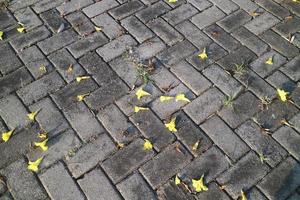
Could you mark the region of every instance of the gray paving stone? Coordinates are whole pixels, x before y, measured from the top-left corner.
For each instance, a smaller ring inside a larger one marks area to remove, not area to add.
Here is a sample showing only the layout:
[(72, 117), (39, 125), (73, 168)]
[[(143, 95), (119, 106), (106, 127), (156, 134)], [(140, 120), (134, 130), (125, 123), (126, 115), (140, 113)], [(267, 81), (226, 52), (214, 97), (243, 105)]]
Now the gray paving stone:
[(252, 32), (257, 35), (262, 33), (267, 30), (271, 28), (280, 22), (280, 20), (271, 14), (267, 12), (266, 12), (261, 15), (255, 18), (251, 21), (246, 24), (245, 27)]
[(0, 62), (0, 71), (2, 74), (6, 74), (12, 71), (17, 69), (22, 66), (22, 64), (18, 58), (13, 50), (8, 43), (2, 43), (0, 47), (0, 55), (1, 53)]
[(300, 132), (300, 122), (299, 124), (300, 120), (299, 121), (300, 117), (300, 114), (296, 114), (290, 121), (294, 126), (295, 129), (299, 132)]
[(121, 25), (132, 35), (133, 35), (138, 42), (141, 43), (153, 37), (154, 35), (152, 31), (148, 28), (138, 19), (134, 16), (129, 16), (131, 17), (126, 18), (121, 21)]
[(27, 31), (29, 31), (34, 28), (39, 26), (42, 25), (42, 21), (39, 18), (32, 10), (30, 7), (27, 7), (14, 13), (14, 15), (18, 21), (19, 22), (23, 23), (26, 28)]
[[(140, 171), (145, 178), (153, 188), (157, 188), (161, 185), (165, 183), (169, 179), (176, 174), (178, 170), (179, 170), (185, 166), (191, 161), (192, 157), (188, 152), (189, 151), (185, 150), (183, 146), (176, 142), (168, 147), (140, 168)], [(180, 148), (180, 152), (176, 149), (176, 148)]]
[(194, 6), (199, 10), (202, 11), (210, 7), (211, 5), (212, 7), (212, 3), (210, 1), (206, 0), (201, 1), (193, 0), (187, 0), (188, 2)]
[(300, 79), (300, 71), (298, 67), (300, 62), (300, 56), (298, 56), (296, 57), (290, 61), (283, 67), (280, 70), (287, 75), (293, 80), (295, 81), (299, 81)]
[(167, 200), (171, 199), (182, 200), (194, 200), (194, 197), (186, 192), (182, 191), (175, 183), (169, 182), (164, 185), (158, 188), (157, 192), (158, 196), (161, 200)]
[(226, 193), (220, 189), (220, 188), (215, 182), (208, 184), (208, 191), (199, 193), (197, 196), (197, 199), (200, 200), (216, 199), (223, 200), (230, 200), (230, 199)]
[(289, 16), (290, 12), (285, 8), (276, 3), (271, 0), (255, 0), (256, 3), (260, 5), (260, 6), (264, 8), (269, 12), (270, 12), (276, 16), (280, 18), (284, 18), (288, 16)]
[(246, 156), (242, 157), (237, 163), (224, 173), (220, 176), (217, 178), (217, 182), (221, 184), (222, 185), (226, 185), (225, 189), (233, 198), (237, 198), (240, 194), (241, 189), (245, 190), (252, 187), (254, 185), (268, 173), (269, 169), (269, 168), (266, 164), (262, 164), (257, 156), (253, 152), (249, 152)]
[(161, 1), (158, 2), (138, 12), (136, 15), (143, 23), (146, 23), (169, 11), (170, 9), (170, 7), (165, 3)]
[(17, 91), (18, 96), (20, 97), (25, 105), (29, 105), (33, 103), (44, 97), (48, 94), (54, 92), (66, 84), (65, 83), (64, 81), (57, 72), (53, 72), (49, 74), (48, 74), (26, 86), (22, 88)]
[(1, 197), (1, 200), (13, 200), (13, 198), (9, 192), (4, 193)]
[(0, 26), (1, 29), (3, 29), (10, 26), (15, 24), (16, 22), (15, 20), (10, 13), (11, 12), (6, 11), (8, 10), (1, 9), (0, 14), (1, 17), (0, 22), (1, 25)]
[(10, 93), (28, 84), (33, 80), (29, 72), (25, 69), (27, 68), (23, 67), (3, 77), (0, 77), (0, 98), (4, 97)]
[(242, 125), (235, 131), (253, 150), (257, 152), (257, 154), (261, 154), (265, 157), (267, 158), (266, 163), (268, 163), (271, 167), (275, 167), (278, 164), (287, 156), (287, 152), (277, 143), (275, 141), (271, 136), (262, 134), (261, 129), (259, 126), (252, 121), (247, 121)]
[(215, 6), (213, 6), (196, 15), (192, 17), (191, 21), (199, 28), (202, 29), (221, 19), (225, 17), (225, 14), (219, 9)]
[[(49, 55), (48, 58), (59, 72), (67, 83), (69, 83), (76, 79), (76, 77), (80, 76), (85, 75), (85, 71), (84, 70), (77, 62), (69, 52), (65, 49), (61, 49), (61, 50), (55, 52)], [(67, 70), (71, 67), (70, 66), (72, 67), (72, 71), (70, 72)]]
[(222, 121), (219, 117), (213, 116), (213, 117), (209, 119), (200, 126), (200, 127), (214, 142), (219, 147), (235, 162), (236, 161), (243, 156), (249, 151), (249, 147)]
[(143, 150), (143, 145), (144, 141), (142, 139), (138, 139), (133, 142), (127, 146), (120, 150), (115, 154), (109, 158), (104, 161), (101, 165), (104, 170), (108, 175), (111, 179), (113, 183), (115, 183), (119, 182), (133, 171), (137, 169), (138, 167), (151, 158), (154, 154), (153, 150), (149, 150), (147, 151)]
[(68, 49), (75, 58), (78, 58), (91, 51), (107, 43), (108, 41), (108, 39), (101, 33), (95, 32), (95, 33), (88, 36), (80, 40), (79, 40), (67, 47)]
[(174, 9), (180, 6), (181, 5), (186, 4), (186, 0), (179, 1), (175, 2), (172, 3), (167, 0), (162, 0), (164, 1), (171, 7)]
[(33, 10), (37, 13), (38, 13), (38, 14), (46, 11), (56, 7), (63, 3), (65, 1), (63, 0), (58, 0), (54, 1), (50, 0), (42, 0), (32, 5)]
[(189, 21), (187, 20), (175, 26), (176, 29), (187, 39), (194, 45), (198, 48), (202, 48), (205, 46), (209, 45), (212, 41), (209, 37), (200, 30), (192, 23)]
[[(83, 179), (78, 180), (78, 183), (85, 194), (89, 200), (97, 200), (102, 199), (113, 200), (117, 200), (121, 199), (121, 198), (115, 189), (113, 185), (103, 172), (101, 169), (96, 168), (92, 171), (84, 175)], [(98, 186), (102, 185), (101, 186), (101, 187)]]
[[(42, 13), (39, 15), (40, 17), (51, 30), (53, 33), (57, 33), (61, 24), (64, 24), (65, 28), (66, 29), (70, 27), (70, 26), (64, 18), (64, 17), (60, 15), (58, 11), (55, 9), (53, 9)], [(68, 18), (70, 15), (67, 16), (67, 17)]]
[(240, 27), (246, 23), (251, 20), (251, 16), (246, 12), (242, 10), (239, 10), (229, 15), (220, 21), (216, 23), (226, 31), (228, 32), (232, 32), (236, 29)]
[(137, 200), (141, 199), (148, 200), (155, 200), (157, 199), (154, 193), (151, 189), (147, 184), (140, 174), (136, 173), (135, 173), (123, 181), (116, 185), (122, 196), (127, 200)]
[(223, 108), (218, 114), (231, 128), (235, 128), (237, 127), (258, 112), (259, 112), (259, 108), (260, 102), (252, 93), (248, 92), (245, 93), (239, 96), (232, 102), (232, 106), (223, 107)]
[(123, 54), (126, 50), (132, 46), (134, 46), (137, 44), (136, 42), (131, 36), (127, 35), (123, 35), (113, 40), (107, 44), (101, 47), (96, 50), (99, 55), (103, 58), (103, 60), (107, 61), (107, 62)]
[[(157, 86), (165, 93), (176, 87), (180, 84), (180, 82), (167, 68), (163, 67), (159, 68), (156, 73), (151, 76), (152, 80), (155, 82), (156, 86)], [(165, 77), (163, 79), (159, 78), (161, 77)]]
[(130, 117), (130, 119), (135, 126), (140, 130), (143, 135), (151, 141), (156, 149), (161, 150), (173, 142), (175, 139), (174, 135), (170, 132), (168, 130), (165, 126), (159, 119), (151, 110), (147, 110), (147, 111), (135, 113)]
[(143, 3), (140, 2), (142, 1), (136, 0), (131, 0), (133, 1), (129, 1), (109, 11), (109, 12), (115, 19), (120, 20), (135, 13), (140, 10), (144, 7)]
[(125, 115), (120, 111), (118, 107), (113, 104), (111, 104), (99, 112), (97, 115), (102, 124), (109, 133), (114, 139), (116, 141), (119, 143), (127, 143), (131, 141), (139, 135), (139, 133), (135, 127), (130, 123)]
[(291, 98), (293, 102), (297, 105), (298, 109), (300, 106), (300, 97), (299, 99), (300, 95), (300, 89), (299, 84), (297, 88), (295, 88), (295, 89), (291, 94)]
[(40, 110), (37, 116), (36, 115), (36, 120), (45, 131), (46, 131), (49, 138), (53, 137), (66, 130), (69, 126), (66, 120), (63, 116), (50, 98), (45, 98), (34, 104), (29, 107), (30, 111), (33, 112)]
[(266, 81), (272, 85), (272, 86), (276, 88), (280, 88), (286, 91), (290, 92), (295, 91), (297, 86), (296, 85), (290, 78), (280, 71), (278, 70), (273, 73), (273, 74), (266, 78)]
[(239, 9), (239, 6), (235, 4), (235, 3), (230, 0), (211, 0), (212, 4), (213, 3), (217, 6), (224, 12), (228, 15), (229, 14)]
[(178, 42), (183, 40), (183, 38), (181, 34), (177, 32), (174, 28), (161, 18), (159, 18), (152, 21), (147, 24), (151, 30), (163, 40), (167, 45), (171, 46)]
[(163, 16), (164, 19), (173, 26), (190, 18), (194, 15), (198, 13), (197, 9), (195, 8), (190, 4), (184, 4), (180, 6), (169, 12), (164, 15)]
[(276, 131), (272, 136), (274, 138), (292, 155), (298, 160), (300, 160), (300, 149), (299, 144), (298, 146), (300, 140), (300, 136), (296, 131), (291, 128), (287, 127), (282, 127)]
[(299, 180), (300, 181), (299, 177), (300, 173), (300, 165), (295, 160), (290, 157), (289, 157), (276, 168), (271, 171), (258, 185), (258, 188), (271, 200), (282, 200), (287, 198), (292, 192), (296, 190), (296, 189), (300, 184)]
[(296, 200), (300, 198), (300, 195), (296, 193), (295, 193), (286, 200)]
[(89, 18), (84, 15), (81, 11), (77, 11), (70, 14), (65, 17), (67, 20), (78, 33), (82, 36), (87, 36), (91, 34), (91, 33), (95, 31), (95, 29), (94, 25), (90, 20)]
[(172, 66), (171, 71), (186, 85), (198, 96), (203, 92), (208, 89), (211, 85), (211, 83), (202, 75), (198, 72), (189, 64), (185, 61), (182, 61), (176, 65)]
[(74, 181), (70, 175), (61, 162), (58, 163), (54, 165), (45, 172), (44, 173), (39, 175), (39, 178), (49, 194), (50, 198), (54, 200), (64, 199), (67, 200), (76, 199), (80, 200), (85, 198), (84, 197)]
[(66, 15), (77, 10), (79, 10), (83, 8), (83, 7), (87, 7), (89, 5), (93, 3), (93, 0), (72, 0), (74, 1), (65, 2), (61, 5), (56, 8), (60, 13), (62, 15)]
[(136, 52), (138, 56), (141, 60), (146, 60), (153, 57), (166, 48), (166, 44), (160, 39), (157, 36), (146, 41), (137, 47)]
[(124, 31), (124, 30), (109, 14), (105, 13), (102, 14), (92, 19), (93, 23), (94, 23), (99, 27), (100, 27), (105, 34), (111, 39), (114, 39), (122, 35)]
[(255, 187), (254, 186), (251, 190), (246, 193), (246, 197), (247, 197), (251, 200), (251, 199), (260, 200), (267, 200), (267, 198)]
[(110, 154), (114, 152), (116, 148), (114, 144), (110, 138), (105, 134), (101, 134), (98, 138), (87, 143), (83, 146), (73, 155), (69, 155), (66, 159), (66, 163), (68, 167), (68, 168), (71, 172), (73, 177), (77, 178), (81, 176), (90, 170), (100, 162), (107, 158)]
[(39, 1), (37, 0), (30, 0), (26, 1), (16, 1), (10, 2), (9, 6), (8, 8), (13, 12), (14, 12), (20, 9), (31, 5)]
[(300, 7), (297, 3), (296, 5), (295, 2), (282, 2), (282, 4), (286, 7), (291, 10), (291, 12), (296, 14), (296, 15), (300, 16)]
[(299, 49), (290, 43), (282, 37), (271, 30), (268, 30), (261, 35), (261, 38), (267, 43), (274, 49), (283, 55), (288, 58), (292, 58), (298, 55), (299, 53)]
[(276, 26), (275, 25), (274, 30), (278, 32), (279, 34), (284, 36), (284, 37), (288, 38), (295, 33), (300, 29), (300, 18), (295, 16), (291, 19), (287, 19)]
[(185, 107), (184, 110), (191, 118), (196, 124), (200, 124), (202, 122), (208, 117), (218, 110), (223, 104), (223, 102), (225, 98), (223, 94), (217, 89), (215, 88), (211, 88), (213, 89), (208, 90), (201, 95)]
[(42, 41), (37, 44), (42, 51), (47, 55), (48, 55), (53, 52), (66, 46), (69, 44), (73, 43), (77, 39), (77, 35), (74, 31), (70, 29), (71, 30), (67, 30), (60, 33)]
[(83, 12), (90, 18), (103, 13), (110, 9), (111, 9), (119, 5), (119, 3), (115, 0), (102, 0), (104, 1), (97, 2), (83, 9)]

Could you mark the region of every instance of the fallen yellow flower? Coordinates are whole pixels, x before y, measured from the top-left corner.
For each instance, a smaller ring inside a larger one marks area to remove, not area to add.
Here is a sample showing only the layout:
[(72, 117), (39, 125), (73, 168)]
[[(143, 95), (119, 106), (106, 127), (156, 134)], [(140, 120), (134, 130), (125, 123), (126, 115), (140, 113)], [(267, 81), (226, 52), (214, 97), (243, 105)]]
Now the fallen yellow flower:
[(79, 76), (81, 77), (76, 77), (76, 80), (78, 83), (82, 81), (83, 80), (91, 79), (90, 78), (90, 76)]
[(269, 65), (273, 65), (273, 57), (270, 57), (265, 63)]
[(103, 30), (99, 27), (95, 26), (96, 33), (97, 32), (101, 32)]
[(34, 121), (36, 116), (40, 110), (37, 110), (37, 111), (27, 114), (27, 117), (30, 119), (28, 120)]
[(179, 0), (169, 0), (169, 3), (175, 3)]
[(176, 175), (175, 178), (175, 185), (179, 185), (181, 182), (180, 178)]
[(40, 142), (36, 142), (33, 144), (37, 147), (40, 147), (43, 151), (47, 151), (48, 150), (48, 146), (47, 145), (48, 139), (43, 140), (45, 141)]
[(45, 65), (41, 65), (39, 68), (40, 71), (44, 73), (47, 72), (46, 66)]
[(17, 27), (17, 31), (21, 33), (24, 33), (26, 30), (24, 24), (20, 22), (17, 23), (21, 26), (18, 28)]
[(197, 151), (199, 144), (200, 140), (196, 140), (198, 141), (192, 146), (192, 151)]
[(192, 180), (192, 184), (194, 188), (196, 191), (196, 192), (207, 191), (208, 191), (208, 189), (204, 184), (204, 176), (203, 174), (199, 180), (193, 179)]
[(186, 98), (185, 94), (178, 94), (178, 96), (177, 94), (175, 98), (177, 103), (177, 101), (181, 101), (192, 102), (187, 98)]
[(143, 90), (143, 88), (139, 88), (141, 89), (138, 89), (136, 93), (137, 99), (140, 99), (144, 96), (150, 96), (151, 94)]
[(206, 53), (206, 48), (204, 48), (202, 52), (202, 53), (199, 54), (198, 57), (203, 60), (208, 58), (208, 55)]
[(2, 139), (5, 143), (6, 142), (9, 140), (13, 133), (15, 129), (11, 130), (7, 132), (2, 133)]
[(281, 101), (285, 102), (287, 99), (287, 95), (290, 93), (283, 91), (285, 90), (277, 89), (277, 93)]
[(241, 200), (247, 200), (247, 198), (244, 192), (243, 191), (242, 189), (241, 192)]
[(160, 96), (160, 101), (162, 102), (171, 100), (175, 97), (169, 96)]
[(82, 101), (83, 101), (85, 97), (89, 95), (91, 93), (85, 93), (87, 94), (77, 95), (77, 101), (81, 102)]
[(153, 147), (152, 143), (148, 140), (146, 139), (144, 139), (145, 143), (144, 141), (143, 149), (146, 150), (151, 150)]
[(27, 166), (28, 170), (30, 170), (36, 172), (39, 170), (39, 166), (43, 159), (43, 157), (40, 158), (35, 161), (29, 161), (28, 164), (28, 168)]
[(4, 32), (2, 31), (0, 31), (0, 40), (3, 40)]
[(169, 131), (173, 132), (177, 132), (176, 125), (176, 117), (172, 118), (172, 119), (169, 123), (165, 124), (166, 128), (168, 128)]
[(46, 139), (47, 137), (47, 133), (45, 132), (41, 133), (39, 133), (38, 136), (38, 138), (42, 139)]
[(149, 110), (149, 108), (142, 107), (136, 106), (134, 108), (134, 112), (136, 113), (140, 111), (147, 110)]

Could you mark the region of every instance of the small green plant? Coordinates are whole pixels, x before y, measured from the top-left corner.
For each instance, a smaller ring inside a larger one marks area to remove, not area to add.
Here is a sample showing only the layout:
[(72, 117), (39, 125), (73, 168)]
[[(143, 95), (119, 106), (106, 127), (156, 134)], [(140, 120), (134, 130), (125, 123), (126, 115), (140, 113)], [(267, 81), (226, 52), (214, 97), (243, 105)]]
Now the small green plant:
[(241, 64), (236, 64), (235, 62), (234, 66), (235, 64), (234, 72), (235, 74), (239, 74), (242, 75), (245, 71), (245, 63), (244, 62)]
[(228, 107), (232, 107), (234, 99), (234, 96), (227, 96), (226, 100), (224, 102), (224, 106)]
[(147, 68), (143, 64), (139, 64), (137, 67), (137, 77), (142, 80), (144, 84), (149, 82), (150, 80), (151, 82), (150, 74)]

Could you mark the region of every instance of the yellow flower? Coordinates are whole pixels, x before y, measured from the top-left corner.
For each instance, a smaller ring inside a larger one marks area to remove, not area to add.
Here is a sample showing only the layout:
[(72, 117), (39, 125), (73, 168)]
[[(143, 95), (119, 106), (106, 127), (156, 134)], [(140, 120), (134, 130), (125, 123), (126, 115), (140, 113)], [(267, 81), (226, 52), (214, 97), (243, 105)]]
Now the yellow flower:
[(179, 185), (181, 182), (180, 178), (176, 175), (175, 178), (175, 185)]
[(194, 188), (196, 191), (196, 192), (207, 191), (208, 191), (208, 189), (204, 184), (204, 176), (203, 174), (199, 180), (192, 179), (192, 184)]
[(287, 99), (287, 95), (290, 93), (283, 91), (285, 90), (277, 89), (277, 93), (281, 101), (285, 102)]
[(121, 149), (125, 147), (125, 144), (123, 143), (119, 143), (118, 141), (117, 146), (118, 147), (116, 148)]
[(138, 99), (140, 99), (144, 96), (148, 96), (151, 95), (151, 94), (143, 90), (143, 88), (141, 88), (137, 90), (136, 95)]
[(21, 33), (24, 33), (26, 30), (24, 24), (20, 22), (17, 23), (21, 26), (18, 28), (17, 27), (17, 31)]
[(87, 94), (77, 95), (77, 101), (81, 102), (82, 101), (83, 101), (85, 97), (89, 95), (91, 93), (85, 93)]
[(95, 26), (94, 25), (96, 32), (101, 32), (103, 30), (99, 27)]
[(173, 118), (172, 119), (169, 123), (165, 124), (166, 128), (168, 128), (169, 131), (173, 132), (177, 132), (176, 125), (175, 121), (176, 123), (176, 117), (175, 117)]
[(136, 113), (143, 110), (149, 110), (149, 108), (142, 107), (136, 106), (134, 108), (134, 112)]
[(168, 101), (174, 98), (175, 97), (167, 96), (160, 96), (160, 100), (161, 102)]
[(144, 141), (143, 149), (146, 150), (151, 150), (153, 147), (152, 143), (148, 140), (146, 139), (144, 139), (145, 143)]
[(39, 170), (39, 166), (43, 159), (43, 157), (40, 158), (35, 161), (29, 161), (28, 164), (28, 170), (30, 170), (36, 172)]
[(179, 0), (169, 0), (169, 3), (175, 3)]
[(79, 76), (81, 77), (76, 77), (76, 80), (78, 83), (82, 81), (83, 80), (91, 79), (90, 78), (90, 76)]
[(40, 71), (45, 73), (46, 72), (47, 72), (46, 66), (45, 65), (41, 65), (39, 68)]
[(40, 110), (37, 110), (37, 111), (27, 114), (27, 117), (30, 119), (28, 120), (34, 121), (36, 116)]
[(46, 139), (47, 137), (47, 133), (45, 132), (40, 133), (38, 134), (38, 138), (42, 139)]
[(197, 148), (198, 150), (200, 140), (196, 140), (198, 141), (192, 146), (192, 151), (197, 151)]
[(247, 198), (244, 192), (243, 191), (242, 189), (241, 192), (241, 200), (247, 200)]
[(4, 40), (3, 39), (4, 32), (2, 31), (0, 31), (0, 40)]
[(199, 54), (198, 57), (203, 60), (208, 58), (208, 55), (206, 53), (206, 48), (204, 48), (202, 52), (202, 53)]
[(292, 2), (299, 3), (300, 3), (300, 0), (292, 0)]
[(13, 133), (15, 129), (11, 130), (7, 132), (2, 133), (2, 139), (5, 143), (6, 142), (9, 140)]
[(178, 96), (177, 94), (175, 98), (177, 103), (177, 101), (181, 101), (192, 102), (187, 98), (185, 96), (185, 94), (178, 94)]
[(268, 58), (268, 59), (265, 63), (265, 64), (272, 65), (273, 65), (273, 57), (272, 57)]
[(48, 146), (47, 145), (48, 139), (43, 140), (45, 141), (39, 142), (35, 142), (34, 145), (41, 148), (43, 151), (47, 151), (48, 150)]

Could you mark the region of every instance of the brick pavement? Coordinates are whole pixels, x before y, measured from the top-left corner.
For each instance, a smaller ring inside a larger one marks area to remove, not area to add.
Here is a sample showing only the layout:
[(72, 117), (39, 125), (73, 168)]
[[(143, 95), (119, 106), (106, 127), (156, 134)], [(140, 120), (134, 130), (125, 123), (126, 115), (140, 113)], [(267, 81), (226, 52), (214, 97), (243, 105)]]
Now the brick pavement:
[[(15, 129), (13, 134), (7, 142), (0, 140), (0, 200), (79, 200), (83, 199), (94, 200), (182, 200), (233, 200), (241, 198), (241, 189), (249, 200), (300, 200), (300, 0), (179, 0), (173, 3), (165, 0), (0, 0), (0, 31), (4, 33), (0, 42), (0, 133)], [(33, 146), (42, 130), (48, 133), (48, 150), (44, 152)], [(196, 192), (191, 179), (198, 179), (203, 175), (208, 191)], [(28, 160), (32, 161), (42, 156), (43, 160), (37, 173), (27, 170)], [(161, 96), (174, 96), (184, 94), (191, 102), (170, 100), (161, 102)], [(172, 133), (163, 125), (175, 117), (177, 132)], [(287, 102), (281, 102), (276, 92), (278, 88), (289, 92)], [(135, 93), (141, 88), (152, 95), (137, 99)], [(28, 119), (27, 114), (39, 110), (34, 123)], [(142, 149), (147, 138), (154, 147), (149, 150)], [(19, 22), (25, 25), (26, 33), (18, 33)], [(134, 106), (141, 106), (147, 109), (134, 113)], [(208, 58), (202, 59), (197, 56), (205, 51)], [(77, 95), (85, 95), (81, 102), (77, 100)], [(181, 180), (180, 184), (175, 184), (175, 176)], [(88, 78), (77, 81), (82, 75)]]

